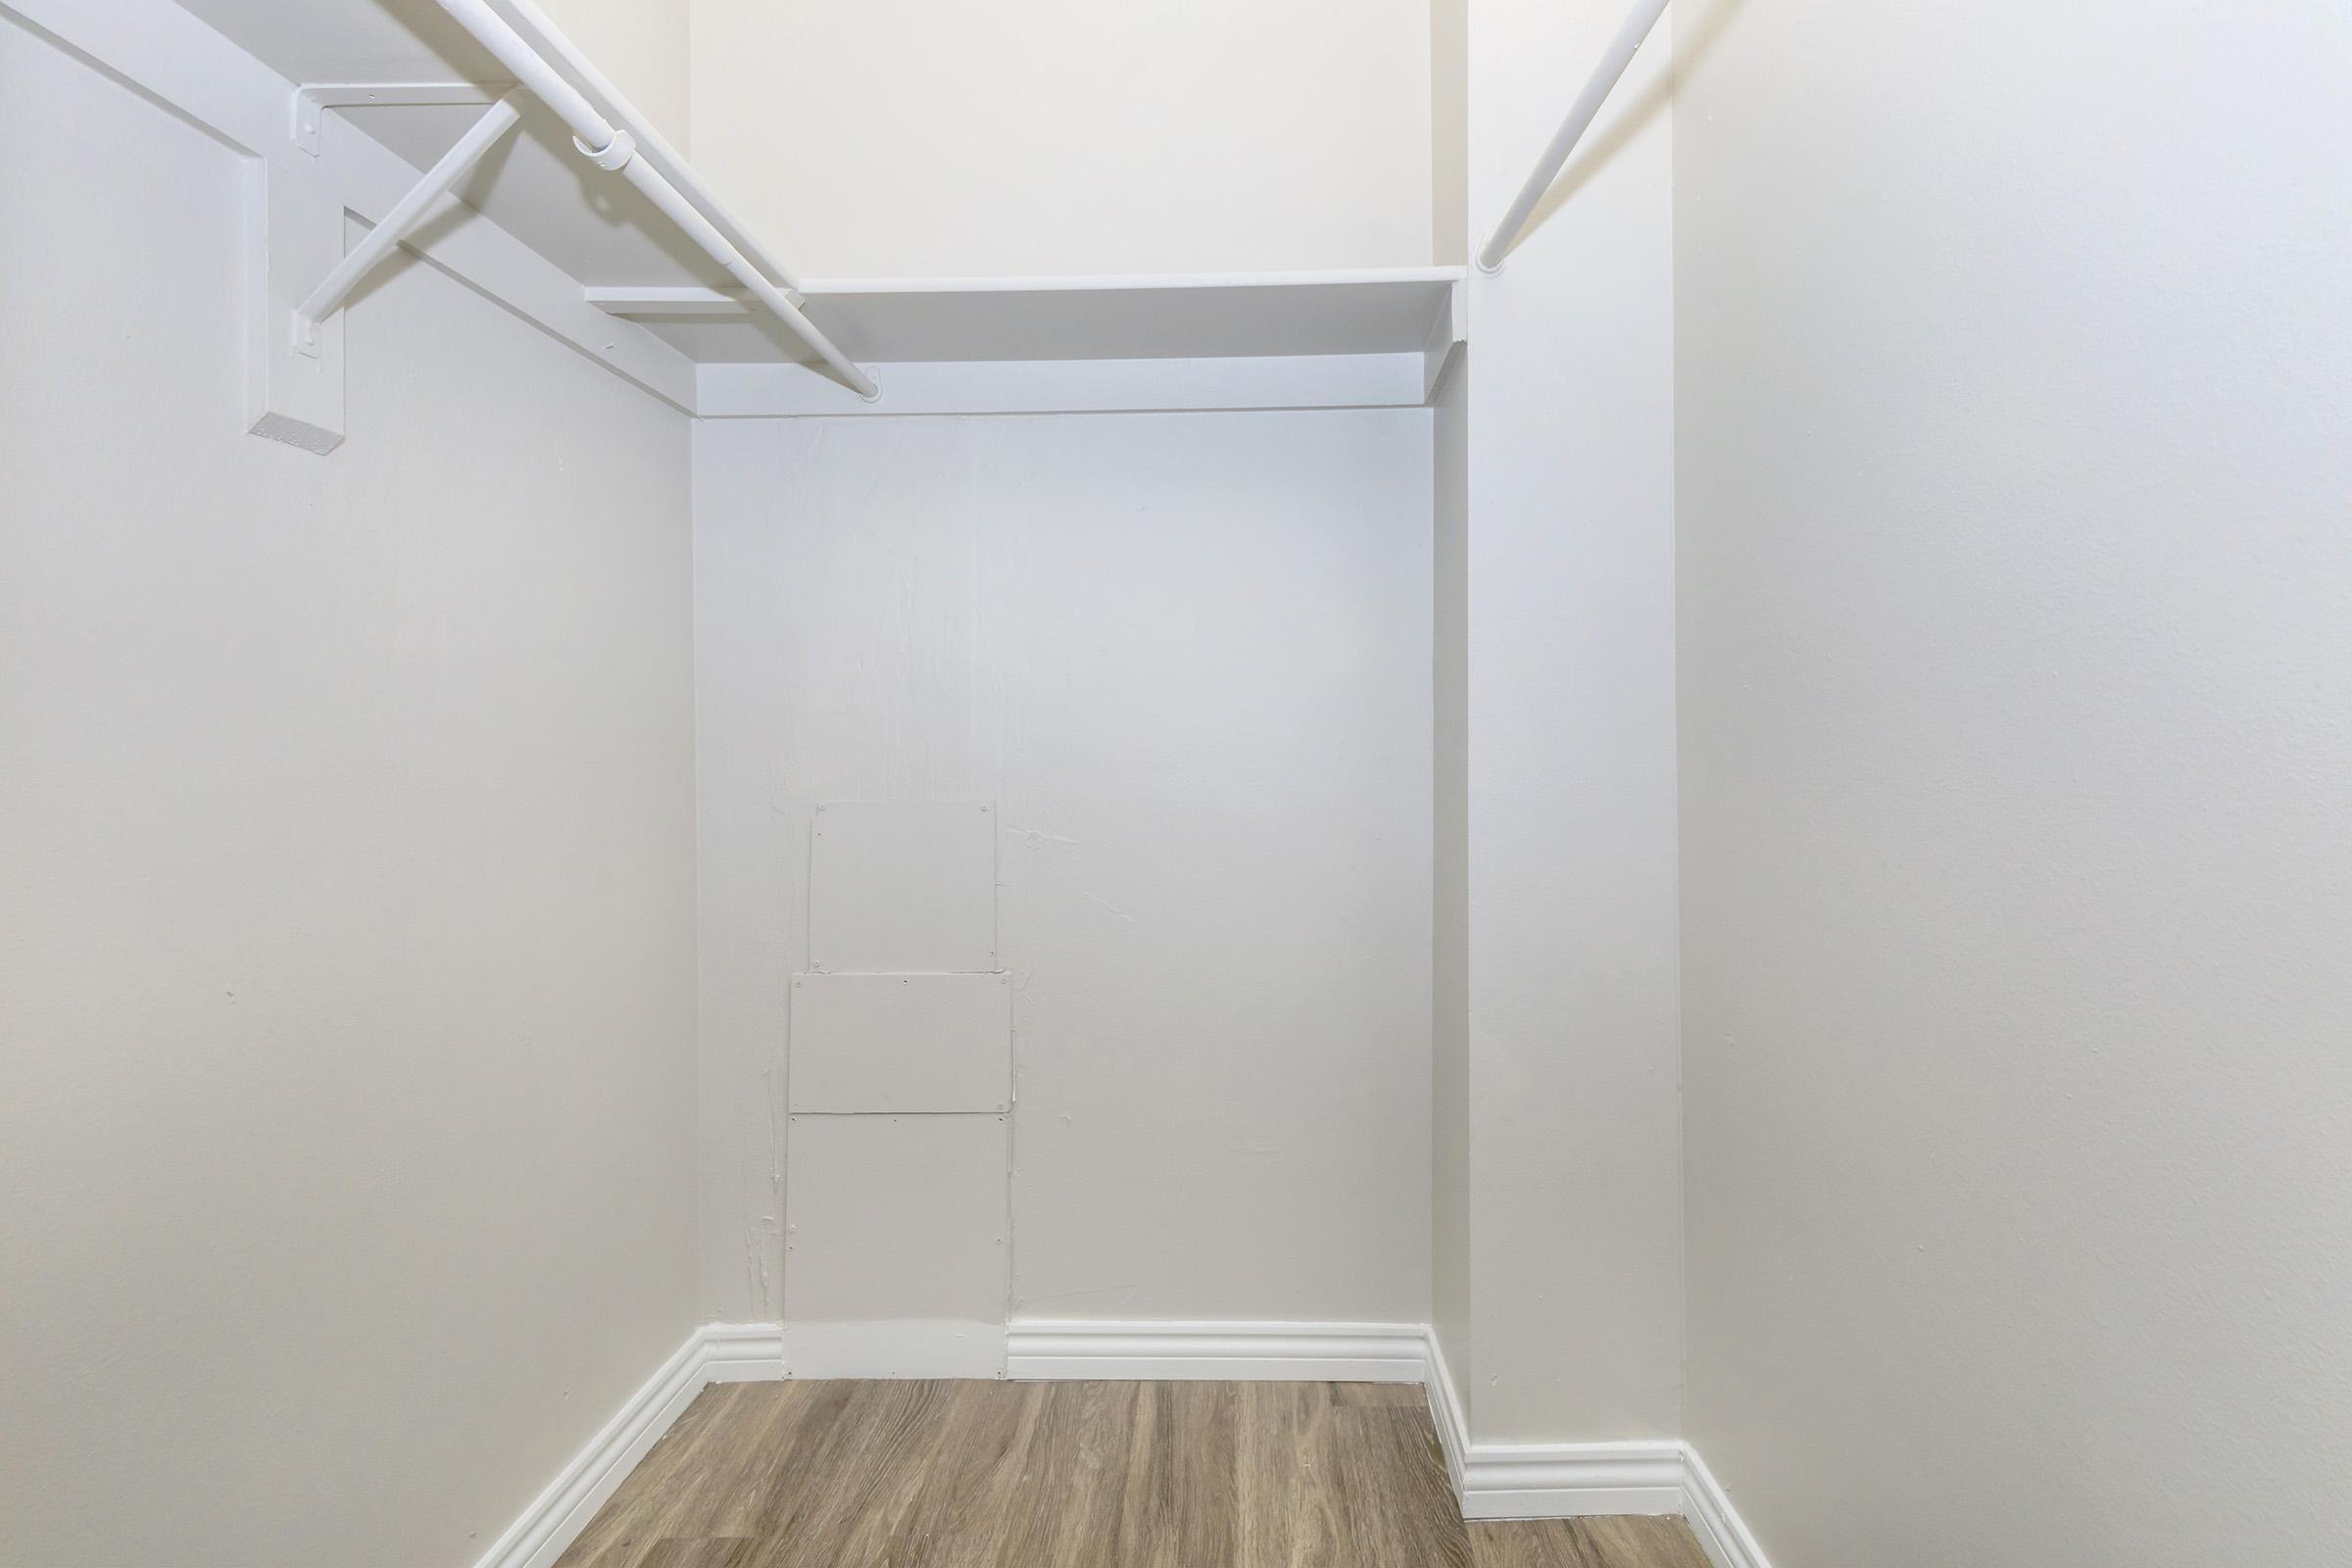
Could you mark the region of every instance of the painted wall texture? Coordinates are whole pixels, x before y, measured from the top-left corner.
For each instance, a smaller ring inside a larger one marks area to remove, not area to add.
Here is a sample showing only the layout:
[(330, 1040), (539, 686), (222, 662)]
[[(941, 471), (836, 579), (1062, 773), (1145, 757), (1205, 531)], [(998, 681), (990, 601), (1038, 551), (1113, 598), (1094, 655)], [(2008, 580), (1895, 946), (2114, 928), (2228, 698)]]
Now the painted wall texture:
[(1428, 266), (1431, 260), (1430, 14), (1424, 0), (1158, 0), (1113, 5), (1068, 0), (958, 7), (920, 0), (829, 4), (802, 0), (697, 0), (692, 9), (692, 113), (700, 165), (743, 219), (807, 277), (1053, 275)]
[[(1452, 1367), (1476, 1441), (1548, 1443), (1677, 1436), (1681, 1422), (1682, 1306), (1674, 693), (1674, 518), (1671, 139), (1662, 35), (1642, 57), (1497, 277), (1474, 276), (1461, 454), (1460, 613), (1446, 620), (1440, 662), (1461, 662), (1461, 859), (1457, 950), (1440, 941), (1440, 997), (1459, 1000), (1464, 1048), (1458, 1127), (1437, 1129), (1437, 1148), (1466, 1150), (1466, 1198), (1440, 1206), (1440, 1302), (1463, 1270), (1474, 1368)], [(1614, 8), (1480, 0), (1467, 15), (1469, 213), (1473, 250), (1528, 172), (1566, 105), (1562, 61), (1590, 61), (1622, 20)], [(1451, 1087), (1451, 1020), (1439, 1018), (1440, 1083)], [(1452, 1251), (1447, 1215), (1467, 1233)]]
[(0, 1559), (52, 1564), (222, 1563), (397, 1565), (470, 1563), (681, 1342), (694, 1321), (690, 605), (686, 421), (438, 273), (412, 265), (370, 287), (348, 318), (349, 441), (328, 461), (243, 434), (244, 243), (239, 160), (204, 134), (13, 24), (0, 20), (0, 93), (12, 134), (42, 154), (0, 164)]
[(1469, 1185), (1471, 1164), (1468, 932), (1469, 880), (1468, 585), (1468, 375), (1457, 362), (1433, 406), (1433, 789), (1432, 1025), (1431, 1318), (1449, 1375), (1460, 1389), (1472, 1379)]
[(695, 475), (705, 1174), (703, 1305), (712, 1318), (776, 1317), (787, 977), (806, 963), (809, 813), (818, 801), (994, 800), (1001, 814), (998, 952), (1016, 982), (1012, 1305), (1027, 1315), (1424, 1321), (1428, 1308), (1431, 723), (1429, 414), (1408, 412), (705, 422), (697, 428)]
[(1463, 266), (1469, 261), (1468, 211), (1468, 73), (1467, 44), (1469, 0), (1429, 0), (1430, 53), (1429, 124), (1430, 145), (1431, 261), (1440, 266)]
[(1847, 1568), (1903, 1563), (2318, 1563), (2340, 1560), (2352, 1508), (2352, 14), (2291, 3), (1931, 6), (1678, 3), (1677, 251), (1690, 1279), (1690, 1434), (1777, 1563)]
[(538, 0), (549, 19), (588, 56), (658, 131), (681, 153), (691, 154), (690, 27), (691, 0)]

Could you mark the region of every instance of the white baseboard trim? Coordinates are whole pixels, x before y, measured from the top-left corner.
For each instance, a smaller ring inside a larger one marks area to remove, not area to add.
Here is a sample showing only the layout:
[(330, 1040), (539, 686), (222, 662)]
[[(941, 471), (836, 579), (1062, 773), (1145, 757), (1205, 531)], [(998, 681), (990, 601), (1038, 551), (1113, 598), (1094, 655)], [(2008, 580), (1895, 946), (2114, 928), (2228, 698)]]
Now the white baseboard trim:
[(1424, 1381), (1431, 1418), (1437, 1430), (1448, 1475), (1458, 1501), (1462, 1496), (1469, 1442), (1466, 1414), (1460, 1402), (1457, 1388), (1444, 1354), (1442, 1343), (1434, 1327), (1426, 1330), (1426, 1372)]
[(1685, 1507), (1682, 1445), (1672, 1440), (1554, 1445), (1474, 1444), (1468, 1451), (1460, 1493), (1463, 1517), (1468, 1520), (1569, 1518), (1595, 1515), (1677, 1514)]
[(1686, 1471), (1684, 1516), (1714, 1568), (1771, 1568), (1754, 1537), (1731, 1503), (1730, 1498), (1694, 1448), (1686, 1442), (1683, 1446)]
[(476, 1568), (550, 1568), (653, 1446), (709, 1383), (781, 1378), (785, 1373), (778, 1326), (710, 1324), (697, 1329), (476, 1563)]
[[(1229, 1321), (1031, 1320), (1014, 1322), (1006, 1332), (1005, 1375), (1015, 1379), (1284, 1380), (1422, 1383), (1464, 1519), (1564, 1518), (1607, 1514), (1683, 1514), (1714, 1568), (1771, 1568), (1715, 1477), (1690, 1444), (1673, 1440), (1549, 1445), (1473, 1443), (1460, 1396), (1434, 1331), (1418, 1325)], [(474, 1568), (549, 1568), (703, 1388), (710, 1383), (774, 1380), (788, 1376), (782, 1324), (709, 1324), (697, 1330), (481, 1558)]]
[(1006, 1375), (1013, 1379), (1281, 1380), (1418, 1383), (1424, 1380), (1426, 1331), (1417, 1325), (1257, 1321), (1015, 1320), (1007, 1332)]
[(781, 1325), (774, 1323), (728, 1324), (712, 1323), (701, 1330), (704, 1348), (704, 1381), (710, 1383), (781, 1380), (787, 1376)]
[(1465, 1520), (1559, 1518), (1614, 1514), (1673, 1514), (1687, 1511), (1687, 1446), (1673, 1439), (1550, 1445), (1473, 1443), (1468, 1430), (1467, 1413), (1434, 1329), (1427, 1343), (1429, 1407)]

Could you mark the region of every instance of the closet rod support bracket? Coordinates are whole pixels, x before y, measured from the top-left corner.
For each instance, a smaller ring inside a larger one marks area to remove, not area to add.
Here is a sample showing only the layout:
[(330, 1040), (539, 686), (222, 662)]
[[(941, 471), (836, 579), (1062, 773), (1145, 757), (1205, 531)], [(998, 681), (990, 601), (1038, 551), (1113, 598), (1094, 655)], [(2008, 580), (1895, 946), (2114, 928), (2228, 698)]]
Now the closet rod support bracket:
[(507, 89), (485, 87), (469, 82), (351, 83), (313, 83), (300, 86), (293, 95), (291, 137), (297, 149), (316, 158), (319, 153), (324, 115), (331, 110), (364, 108), (478, 106), (492, 103)]
[(319, 322), (340, 308), (359, 283), (416, 228), (430, 212), (468, 173), (484, 154), (514, 126), (520, 114), (512, 91), (494, 103), (357, 245), (329, 272), (294, 311), (294, 350), (299, 354), (318, 357)]
[(615, 172), (623, 168), (636, 156), (637, 143), (627, 130), (615, 128), (611, 142), (601, 149), (592, 147), (576, 134), (572, 139), (575, 149), (597, 167), (608, 172)]

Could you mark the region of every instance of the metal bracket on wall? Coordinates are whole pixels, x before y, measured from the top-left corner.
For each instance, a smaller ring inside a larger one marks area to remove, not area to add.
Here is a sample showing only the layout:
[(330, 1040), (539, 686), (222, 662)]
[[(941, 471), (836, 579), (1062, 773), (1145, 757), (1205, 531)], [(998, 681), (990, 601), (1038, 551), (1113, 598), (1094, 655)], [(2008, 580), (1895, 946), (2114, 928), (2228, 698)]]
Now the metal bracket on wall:
[(302, 299), (341, 260), (346, 220), (344, 206), (322, 180), (270, 160), (248, 160), (249, 260), (246, 321), (247, 422), (250, 432), (319, 454), (329, 453), (344, 440), (342, 320), (340, 314), (320, 324), (314, 354), (297, 353), (292, 323)]
[(294, 346), (297, 353), (317, 357), (318, 321), (337, 310), (371, 269), (387, 256), (467, 173), (483, 155), (514, 125), (519, 116), (514, 92), (495, 101), (360, 243), (333, 268), (294, 312)]
[(323, 116), (329, 110), (375, 107), (433, 107), (486, 105), (501, 97), (506, 88), (493, 89), (466, 82), (414, 82), (410, 83), (318, 83), (299, 86), (292, 98), (291, 139), (297, 148), (314, 157), (318, 156)]
[(513, 92), (497, 100), (347, 254), (342, 248), (344, 210), (320, 190), (317, 178), (268, 163), (257, 172), (249, 362), (250, 430), (319, 454), (330, 451), (343, 440), (340, 309), (366, 276), (416, 229), (481, 158), (519, 119)]

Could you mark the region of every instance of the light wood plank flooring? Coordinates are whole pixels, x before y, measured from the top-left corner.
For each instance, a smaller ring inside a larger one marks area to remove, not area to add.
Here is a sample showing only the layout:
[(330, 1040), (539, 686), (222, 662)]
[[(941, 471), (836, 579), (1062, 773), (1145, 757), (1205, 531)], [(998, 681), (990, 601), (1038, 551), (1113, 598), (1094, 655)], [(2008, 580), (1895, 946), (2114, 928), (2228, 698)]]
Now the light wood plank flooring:
[(713, 1386), (696, 1399), (560, 1560), (559, 1568), (1708, 1568), (1681, 1520), (1628, 1518), (1468, 1525), (1461, 1523), (1418, 1386), (1322, 1383), (793, 1381)]

